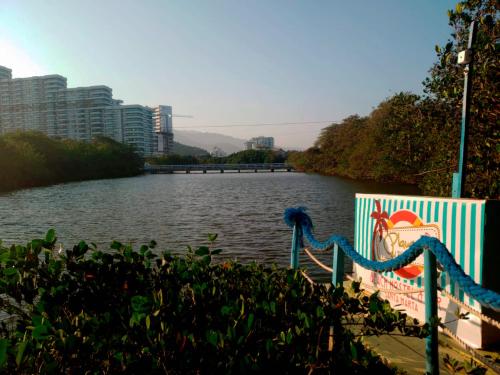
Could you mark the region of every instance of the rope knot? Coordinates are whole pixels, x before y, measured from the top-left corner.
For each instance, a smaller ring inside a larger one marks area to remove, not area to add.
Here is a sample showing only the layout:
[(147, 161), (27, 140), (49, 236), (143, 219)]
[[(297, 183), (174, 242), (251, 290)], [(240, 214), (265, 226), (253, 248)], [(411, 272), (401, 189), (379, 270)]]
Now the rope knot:
[(296, 224), (304, 228), (312, 228), (312, 221), (310, 217), (304, 212), (308, 209), (305, 207), (299, 207), (295, 208), (287, 208), (284, 212), (284, 220), (287, 225), (292, 228)]

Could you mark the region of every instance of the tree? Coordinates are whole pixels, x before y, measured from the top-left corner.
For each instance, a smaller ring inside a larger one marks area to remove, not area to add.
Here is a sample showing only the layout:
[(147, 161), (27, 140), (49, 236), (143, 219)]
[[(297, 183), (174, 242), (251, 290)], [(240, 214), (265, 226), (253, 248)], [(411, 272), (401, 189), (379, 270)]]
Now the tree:
[[(498, 38), (500, 34), (500, 28), (498, 24), (498, 3), (494, 0), (469, 0), (459, 2), (454, 10), (449, 10), (449, 23), (454, 31), (444, 47), (436, 46), (438, 60), (430, 71), (430, 77), (424, 81), (425, 90), (430, 100), (434, 100), (444, 115), (443, 122), (438, 124), (439, 128), (431, 130), (438, 149), (432, 159), (435, 167), (450, 165), (456, 169), (458, 161), (460, 122), (463, 88), (463, 68), (457, 65), (457, 53), (466, 48), (470, 23), (475, 20), (478, 24), (476, 41), (473, 46), (474, 54), (472, 77), (471, 117), (469, 135), (469, 151), (466, 169), (465, 195), (471, 197), (500, 197), (500, 127), (498, 117), (500, 111), (499, 102), (499, 85)], [(424, 185), (430, 193), (449, 196), (451, 176), (449, 172), (438, 174), (429, 174), (424, 181)]]

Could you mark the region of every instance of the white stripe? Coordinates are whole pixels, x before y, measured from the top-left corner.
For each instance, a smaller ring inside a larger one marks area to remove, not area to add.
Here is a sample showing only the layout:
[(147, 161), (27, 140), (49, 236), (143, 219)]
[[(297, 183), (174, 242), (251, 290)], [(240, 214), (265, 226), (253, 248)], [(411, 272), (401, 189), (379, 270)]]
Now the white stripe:
[[(460, 261), (460, 252), (463, 245), (465, 245), (460, 242), (461, 216), (461, 212), (462, 210), (461, 203), (457, 203), (456, 208), (457, 206), (456, 213), (456, 228), (454, 228), (455, 236), (455, 257), (454, 255), (455, 260), (460, 266), (463, 270), (464, 266)], [(455, 296), (460, 299), (459, 296), (459, 286), (457, 282), (455, 282)]]
[(476, 241), (475, 246), (476, 250), (475, 257), (475, 268), (474, 273), (475, 271), (474, 279), (476, 283), (481, 283), (481, 263), (480, 265), (481, 258), (480, 254), (485, 250), (481, 248), (481, 237), (483, 233), (484, 228), (481, 228), (481, 218), (482, 212), (485, 208), (485, 203), (476, 204)]
[(359, 214), (358, 199), (359, 198), (355, 197), (355, 223), (354, 230), (355, 228), (354, 239), (354, 245), (355, 249), (358, 249), (358, 224)]
[(424, 224), (429, 224), (426, 222), (427, 214), (427, 202), (424, 202), (423, 206), (423, 210), (421, 215), (420, 218)]
[[(451, 253), (451, 247), (450, 249), (451, 241), (451, 237), (452, 229), (453, 229), (451, 225), (452, 221), (452, 203), (450, 202), (449, 201), (446, 214), (447, 218), (447, 229), (446, 238), (444, 242), (444, 243)], [(447, 290), (450, 294), (451, 292), (451, 278), (450, 280), (448, 273), (447, 275)]]
[[(434, 221), (435, 212), (436, 208), (436, 203), (435, 201), (431, 203), (431, 210), (429, 223), (425, 223), (428, 224)], [(424, 208), (426, 206), (425, 202), (424, 204)], [(426, 215), (425, 218), (427, 217)]]
[(465, 235), (465, 249), (465, 256), (463, 268), (465, 273), (468, 275), (472, 274), (471, 273), (471, 264), (470, 260), (475, 254), (472, 253), (472, 249), (470, 247), (470, 241), (471, 215), (471, 203), (466, 203), (466, 207), (465, 228), (467, 229)]
[(364, 253), (364, 247), (365, 243), (364, 238), (364, 230), (366, 217), (365, 212), (365, 202), (367, 198), (362, 198), (360, 204), (361, 204), (361, 208), (360, 213), (361, 211), (360, 233), (359, 238), (360, 236), (360, 247), (358, 250), (359, 253), (362, 254)]
[(368, 258), (370, 257), (371, 249), (371, 244), (373, 228), (372, 224), (373, 224), (374, 220), (368, 216), (375, 210), (375, 199), (371, 199), (369, 203), (369, 210), (367, 215), (368, 221), (368, 226), (367, 234), (368, 238), (367, 239), (368, 245), (366, 248), (366, 253), (365, 257)]
[[(481, 283), (481, 254), (484, 250), (481, 246), (481, 237), (483, 233), (484, 228), (481, 227), (481, 217), (483, 209), (485, 209), (485, 203), (475, 203), (476, 207), (476, 217), (472, 219), (476, 221), (476, 226), (475, 248), (476, 250), (474, 256), (475, 261), (474, 264), (474, 281), (479, 284)], [(482, 307), (478, 302), (474, 300), (472, 306), (481, 311)]]

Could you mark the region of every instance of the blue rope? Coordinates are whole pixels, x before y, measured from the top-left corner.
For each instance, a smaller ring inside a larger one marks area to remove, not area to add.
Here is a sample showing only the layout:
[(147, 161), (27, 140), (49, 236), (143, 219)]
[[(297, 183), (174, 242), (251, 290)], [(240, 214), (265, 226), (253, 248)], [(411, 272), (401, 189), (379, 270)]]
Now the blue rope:
[(342, 249), (347, 256), (364, 268), (378, 272), (383, 272), (397, 270), (413, 262), (425, 249), (429, 249), (435, 255), (437, 260), (443, 267), (447, 271), (452, 282), (457, 282), (462, 290), (481, 304), (497, 311), (500, 311), (500, 294), (482, 287), (476, 283), (466, 274), (451, 255), (445, 245), (436, 238), (427, 236), (423, 236), (400, 255), (392, 259), (383, 262), (373, 261), (365, 258), (359, 254), (345, 237), (337, 235), (333, 235), (323, 242), (316, 240), (312, 232), (312, 220), (306, 213), (304, 207), (286, 209), (284, 213), (284, 220), (287, 225), (291, 227), (298, 224), (302, 229), (302, 233), (314, 248), (320, 250), (324, 250), (336, 244)]

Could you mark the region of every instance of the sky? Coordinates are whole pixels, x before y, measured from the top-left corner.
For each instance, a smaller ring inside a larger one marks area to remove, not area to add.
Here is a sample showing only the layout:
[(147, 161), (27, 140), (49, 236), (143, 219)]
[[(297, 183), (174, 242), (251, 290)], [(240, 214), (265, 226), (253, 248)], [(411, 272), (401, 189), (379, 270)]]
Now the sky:
[(68, 87), (103, 84), (111, 87), (115, 98), (124, 100), (125, 104), (172, 105), (174, 114), (193, 117), (174, 117), (173, 129), (209, 131), (246, 139), (261, 135), (274, 137), (278, 147), (303, 149), (312, 146), (322, 128), (353, 114), (368, 115), (381, 101), (400, 91), (422, 92), (422, 83), (436, 59), (435, 44), (443, 45), (450, 38), (447, 10), (455, 7), (456, 0), (364, 0), (353, 1), (321, 0), (207, 0), (203, 1), (133, 0), (0, 0), (0, 65), (12, 68), (14, 77), (50, 74), (60, 74), (68, 78)]

